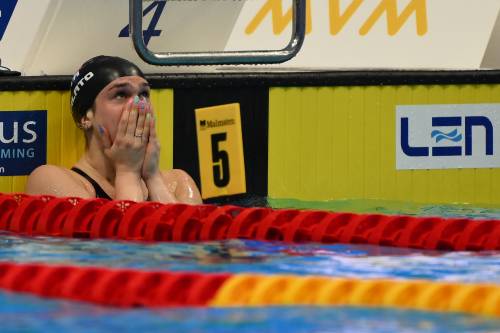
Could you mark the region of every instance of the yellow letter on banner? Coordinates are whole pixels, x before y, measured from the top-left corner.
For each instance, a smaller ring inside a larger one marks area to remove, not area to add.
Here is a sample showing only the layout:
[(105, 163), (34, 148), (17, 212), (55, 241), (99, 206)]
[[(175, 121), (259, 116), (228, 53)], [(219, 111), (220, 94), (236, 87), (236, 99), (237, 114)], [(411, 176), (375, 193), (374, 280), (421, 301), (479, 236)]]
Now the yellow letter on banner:
[(360, 35), (366, 35), (371, 30), (374, 25), (383, 14), (385, 12), (387, 17), (388, 33), (390, 36), (394, 36), (399, 31), (409, 18), (414, 11), (415, 11), (417, 27), (417, 35), (422, 36), (428, 32), (428, 24), (426, 0), (412, 0), (399, 16), (398, 14), (397, 3), (398, 0), (383, 0), (364, 24), (359, 31)]
[(337, 35), (343, 28), (353, 15), (358, 9), (363, 2), (363, 0), (353, 0), (349, 5), (343, 14), (340, 13), (340, 0), (330, 0), (329, 4), (330, 20), (330, 33), (333, 35)]
[(195, 110), (197, 135), (199, 164), (202, 196), (204, 199), (208, 198), (241, 193), (246, 193), (246, 183), (243, 146), (239, 103), (229, 104), (197, 109)]
[[(245, 30), (245, 34), (253, 34), (257, 28), (262, 22), (266, 16), (266, 15), (271, 14), (272, 23), (273, 29), (273, 33), (277, 35), (281, 34), (287, 26), (291, 23), (292, 17), (292, 7), (289, 8), (286, 13), (283, 13), (283, 9), (282, 0), (267, 0), (266, 2), (248, 25)], [(310, 33), (312, 28), (312, 24), (310, 2), (311, 1), (307, 0), (306, 3), (306, 34)]]

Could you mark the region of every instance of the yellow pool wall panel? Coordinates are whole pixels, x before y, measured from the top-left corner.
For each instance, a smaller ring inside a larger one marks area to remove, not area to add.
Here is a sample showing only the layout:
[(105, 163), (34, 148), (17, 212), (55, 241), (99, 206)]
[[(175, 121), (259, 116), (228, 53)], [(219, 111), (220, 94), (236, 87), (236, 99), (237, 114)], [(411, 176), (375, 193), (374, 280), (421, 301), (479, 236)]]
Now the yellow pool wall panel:
[(268, 193), (271, 198), (293, 198), (303, 200), (372, 199), (427, 203), (463, 203), (500, 205), (500, 169), (492, 168), (424, 170), (396, 170), (396, 131), (395, 124), (397, 105), (462, 104), (500, 103), (500, 84), (482, 84), (475, 85), (368, 86), (308, 87), (271, 88), (269, 99), (269, 148)]
[[(76, 127), (70, 111), (70, 100), (69, 91), (7, 91), (0, 93), (0, 111), (16, 111), (47, 110), (47, 164), (61, 165), (68, 168), (72, 166), (85, 151), (85, 140), (82, 131)], [(169, 89), (158, 89), (151, 92), (151, 100), (156, 113), (156, 120), (157, 131), (162, 149), (160, 160), (160, 166), (163, 170), (172, 168), (173, 160), (173, 91)], [(27, 176), (1, 176), (0, 181), (0, 192), (24, 192)]]
[(150, 96), (151, 102), (154, 108), (156, 116), (156, 126), (158, 138), (161, 144), (160, 165), (160, 170), (165, 170), (172, 169), (173, 165), (173, 135), (174, 129), (173, 116), (174, 112), (173, 99), (173, 89), (153, 89)]

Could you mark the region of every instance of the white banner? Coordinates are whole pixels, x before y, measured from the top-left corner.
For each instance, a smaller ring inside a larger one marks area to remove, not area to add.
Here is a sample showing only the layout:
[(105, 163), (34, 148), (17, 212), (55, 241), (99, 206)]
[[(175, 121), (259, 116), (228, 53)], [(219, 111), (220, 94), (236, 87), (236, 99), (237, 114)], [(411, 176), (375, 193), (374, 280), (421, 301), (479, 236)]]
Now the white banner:
[[(0, 41), (0, 57), (5, 65), (26, 75), (42, 75), (73, 74), (84, 61), (96, 55), (117, 55), (135, 62), (146, 72), (155, 73), (167, 71), (183, 72), (194, 70), (210, 70), (206, 66), (197, 68), (159, 67), (145, 64), (136, 53), (128, 33), (128, 0), (0, 0), (17, 2), (16, 9), (7, 29), (4, 39)], [(213, 0), (193, 1), (150, 1), (143, 1), (143, 25), (145, 41), (150, 49), (158, 52), (223, 50), (243, 5), (244, 1), (217, 1)], [(36, 31), (36, 39), (32, 43), (35, 33), (31, 33), (30, 39), (26, 39), (24, 31), (29, 28)], [(20, 42), (25, 40), (29, 52), (19, 52)], [(33, 5), (39, 2), (49, 2), (49, 10), (41, 10), (41, 5)], [(26, 6), (30, 10), (23, 10)]]
[[(500, 68), (500, 21), (495, 25), (500, 9), (500, 0), (309, 0), (306, 41), (298, 56), (285, 64), (264, 66), (281, 70), (390, 69), (465, 69)], [(0, 31), (5, 30), (0, 40), (0, 57), (5, 65), (26, 75), (57, 74), (73, 74), (82, 62), (93, 56), (101, 54), (119, 55), (136, 62), (147, 72), (174, 72), (228, 70), (256, 70), (256, 66), (242, 67), (227, 66), (211, 67), (160, 67), (144, 64), (135, 53), (128, 35), (128, 0), (3, 0), (0, 4)], [(143, 22), (145, 39), (149, 48), (157, 52), (268, 49), (279, 49), (285, 46), (291, 35), (291, 0), (262, 0), (228, 1), (212, 0), (180, 1), (144, 0)], [(1, 15), (2, 8), (16, 6), (12, 16), (9, 20)]]
[[(49, 19), (50, 13), (49, 7), (54, 8), (51, 4), (51, 0), (39, 0), (35, 1), (17, 0), (1, 0), (0, 11), (2, 12), (0, 16), (0, 24), (5, 29), (2, 37), (0, 41), (0, 58), (3, 64), (7, 65), (12, 69), (23, 71), (26, 67), (26, 62), (30, 60), (40, 45), (40, 36), (43, 32), (48, 22), (43, 20)], [(11, 17), (6, 17), (3, 12), (4, 9), (13, 10)]]
[(456, 105), (412, 105), (396, 106), (396, 166), (397, 170), (406, 169), (438, 169), (461, 168), (481, 168), (500, 167), (500, 104), (460, 104)]
[[(323, 69), (465, 69), (479, 69), (500, 9), (500, 1), (496, 0), (309, 0), (308, 4), (308, 31), (303, 49), (297, 57), (284, 66)], [(285, 45), (291, 34), (291, 17), (284, 14), (291, 6), (292, 0), (254, 0), (246, 2), (227, 45), (226, 49), (279, 48)], [(496, 64), (500, 65), (500, 58)]]

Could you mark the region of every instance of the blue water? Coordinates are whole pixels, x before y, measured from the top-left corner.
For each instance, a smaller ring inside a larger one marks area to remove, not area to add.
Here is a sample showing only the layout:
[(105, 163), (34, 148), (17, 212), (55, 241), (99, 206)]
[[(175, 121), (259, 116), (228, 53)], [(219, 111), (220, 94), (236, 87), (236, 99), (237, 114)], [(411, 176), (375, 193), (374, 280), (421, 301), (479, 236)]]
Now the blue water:
[(119, 310), (63, 301), (43, 300), (29, 296), (0, 293), (0, 320), (2, 324), (2, 332), (73, 332), (77, 333), (112, 332), (234, 332), (242, 333), (271, 332), (298, 332), (302, 333), (351, 332), (361, 333), (368, 332), (406, 333), (421, 332), (431, 333), (452, 332), (500, 332), (500, 321), (466, 315), (431, 313), (425, 312), (359, 308), (243, 308), (228, 309), (204, 308), (156, 310), (135, 309), (129, 310)]
[[(426, 279), (443, 281), (484, 282), (498, 283), (500, 279), (500, 252), (481, 253), (428, 251), (359, 245), (328, 245), (310, 244), (290, 245), (279, 243), (234, 240), (219, 242), (189, 243), (132, 243), (100, 240), (96, 241), (38, 237), (20, 237), (4, 232), (0, 237), (0, 260), (132, 268), (154, 270), (280, 274), (316, 275), (364, 278)], [(362, 308), (249, 308), (219, 309), (201, 308), (154, 310), (143, 309), (121, 310), (74, 302), (42, 299), (28, 295), (0, 292), (0, 310), (1, 332), (143, 332), (161, 331), (182, 332), (410, 332), (500, 332), (500, 320), (476, 316)], [(353, 202), (342, 202), (320, 207), (294, 201), (294, 207), (348, 211), (389, 213), (419, 215), (464, 216), (475, 218), (500, 218), (500, 211), (495, 209), (483, 209), (460, 206), (395, 206), (372, 202), (356, 203), (352, 209)], [(289, 206), (291, 201), (283, 201), (273, 206)]]
[(479, 253), (426, 251), (362, 245), (325, 245), (311, 244), (289, 245), (280, 243), (234, 240), (215, 242), (191, 243), (135, 243), (99, 240), (94, 241), (39, 237), (35, 238), (24, 238), (4, 233), (0, 239), (0, 260), (9, 260), (19, 262), (35, 262), (77, 265), (90, 265), (155, 270), (216, 272), (313, 275), (367, 278), (429, 279), (468, 282), (500, 282), (500, 252), (487, 252)]

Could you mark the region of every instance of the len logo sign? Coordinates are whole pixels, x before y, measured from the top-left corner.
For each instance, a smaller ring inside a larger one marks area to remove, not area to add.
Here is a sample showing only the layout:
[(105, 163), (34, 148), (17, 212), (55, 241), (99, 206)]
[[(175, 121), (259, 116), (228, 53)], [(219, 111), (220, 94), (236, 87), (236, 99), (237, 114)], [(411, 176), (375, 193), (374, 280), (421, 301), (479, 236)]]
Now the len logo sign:
[(457, 168), (481, 168), (500, 167), (500, 155), (498, 151), (500, 140), (498, 124), (500, 124), (500, 104), (463, 104), (459, 105), (416, 105), (398, 106), (396, 110), (396, 159), (397, 169), (434, 169)]

